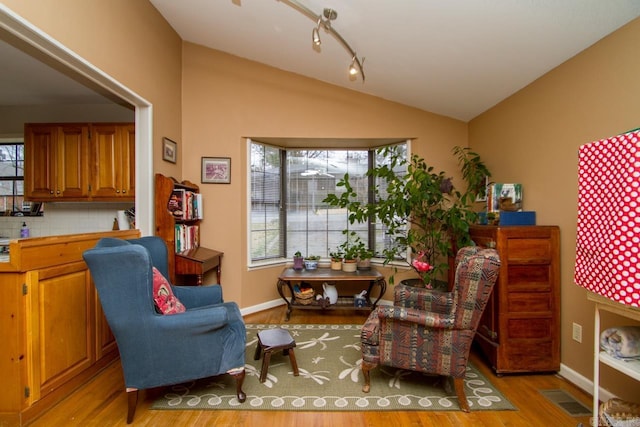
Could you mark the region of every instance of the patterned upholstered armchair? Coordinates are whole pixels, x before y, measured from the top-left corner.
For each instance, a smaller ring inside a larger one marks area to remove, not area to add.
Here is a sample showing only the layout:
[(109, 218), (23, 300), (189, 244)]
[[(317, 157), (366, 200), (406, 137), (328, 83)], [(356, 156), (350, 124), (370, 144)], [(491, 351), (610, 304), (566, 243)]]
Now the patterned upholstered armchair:
[[(128, 400), (127, 423), (131, 423), (134, 418), (138, 395), (138, 390), (181, 383), (187, 381), (227, 373), (236, 377), (236, 391), (238, 400), (244, 403), (246, 396), (242, 389), (244, 377), (246, 329), (238, 307), (234, 302), (223, 302), (220, 285), (200, 286), (174, 286), (165, 279), (168, 275), (168, 253), (166, 245), (160, 237), (150, 236), (131, 240), (109, 238), (101, 239), (95, 248), (85, 251), (83, 255), (95, 284), (106, 319), (116, 339), (120, 354)], [(161, 314), (157, 305), (158, 289), (162, 290), (162, 299), (168, 293), (177, 298), (178, 303), (164, 305), (173, 307), (172, 314)]]
[(460, 408), (468, 413), (469, 407), (464, 390), (464, 378), (471, 345), (483, 311), (497, 278), (500, 264), (497, 252), (492, 249), (482, 249), (475, 247), (465, 247), (458, 252), (455, 263), (456, 269), (454, 286), (452, 292), (444, 292), (412, 287), (399, 284), (395, 286), (394, 306), (379, 306), (370, 315), (362, 329), (362, 349), (363, 359), (362, 368), (365, 381), (363, 392), (370, 392), (370, 370), (380, 364), (415, 371), (452, 377)]

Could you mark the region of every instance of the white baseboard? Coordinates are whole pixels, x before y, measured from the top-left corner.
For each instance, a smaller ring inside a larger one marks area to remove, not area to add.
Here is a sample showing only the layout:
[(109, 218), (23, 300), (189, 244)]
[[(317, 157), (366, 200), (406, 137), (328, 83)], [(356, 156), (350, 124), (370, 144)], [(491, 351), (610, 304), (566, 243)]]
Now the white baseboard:
[[(560, 370), (558, 374), (568, 381), (572, 383), (587, 393), (593, 396), (593, 381), (587, 378), (570, 368), (563, 364), (561, 364)], [(603, 402), (616, 397), (615, 395), (605, 389), (600, 387), (598, 392), (600, 401)]]
[(246, 316), (244, 315), (252, 314), (283, 305), (286, 303), (279, 297), (278, 299), (270, 301), (253, 306), (240, 309), (241, 315)]

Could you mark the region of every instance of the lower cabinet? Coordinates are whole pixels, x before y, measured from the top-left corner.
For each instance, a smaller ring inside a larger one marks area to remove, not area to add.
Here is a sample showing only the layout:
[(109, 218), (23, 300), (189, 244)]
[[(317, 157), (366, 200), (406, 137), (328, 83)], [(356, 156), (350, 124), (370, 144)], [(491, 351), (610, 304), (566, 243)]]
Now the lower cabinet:
[(0, 426), (23, 426), (61, 400), (118, 357), (117, 346), (104, 316), (88, 269), (81, 257), (84, 250), (92, 248), (100, 237), (134, 238), (140, 236), (137, 230), (122, 231), (44, 238), (21, 239), (10, 243), (10, 262), (0, 264), (0, 297), (3, 303), (0, 319), (0, 339), (3, 343), (3, 350), (0, 354), (0, 370), (3, 376), (0, 391)]
[(496, 373), (553, 372), (560, 370), (560, 291), (559, 228), (555, 226), (472, 226), (471, 238), (480, 246), (495, 246), (501, 260), (499, 277), (479, 325), (475, 341), (492, 366)]
[(34, 271), (27, 273), (27, 294), (28, 304), (31, 308), (27, 321), (27, 330), (31, 332), (33, 338), (26, 353), (31, 356), (34, 368), (33, 377), (29, 392), (31, 399), (36, 401), (54, 391), (71, 378), (90, 367), (96, 358), (92, 343), (95, 328), (93, 324), (92, 312), (95, 308), (89, 274), (86, 266), (82, 261)]

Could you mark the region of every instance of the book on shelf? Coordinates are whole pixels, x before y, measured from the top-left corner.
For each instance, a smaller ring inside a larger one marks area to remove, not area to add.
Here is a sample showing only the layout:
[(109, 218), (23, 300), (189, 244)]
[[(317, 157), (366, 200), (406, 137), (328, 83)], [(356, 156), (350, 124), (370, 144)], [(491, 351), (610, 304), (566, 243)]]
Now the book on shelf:
[(179, 188), (173, 190), (169, 200), (167, 208), (174, 218), (180, 220), (196, 220), (203, 219), (202, 198), (202, 194)]
[(199, 225), (175, 224), (175, 252), (178, 253), (190, 250), (199, 247)]

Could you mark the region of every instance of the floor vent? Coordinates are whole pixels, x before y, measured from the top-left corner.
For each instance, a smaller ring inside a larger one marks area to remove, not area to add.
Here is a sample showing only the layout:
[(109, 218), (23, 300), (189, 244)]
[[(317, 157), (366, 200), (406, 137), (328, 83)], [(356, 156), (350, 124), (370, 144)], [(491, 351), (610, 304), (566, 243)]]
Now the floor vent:
[(549, 389), (547, 390), (539, 390), (540, 393), (549, 400), (570, 415), (576, 417), (592, 415), (592, 411), (581, 403), (574, 397), (563, 389)]

